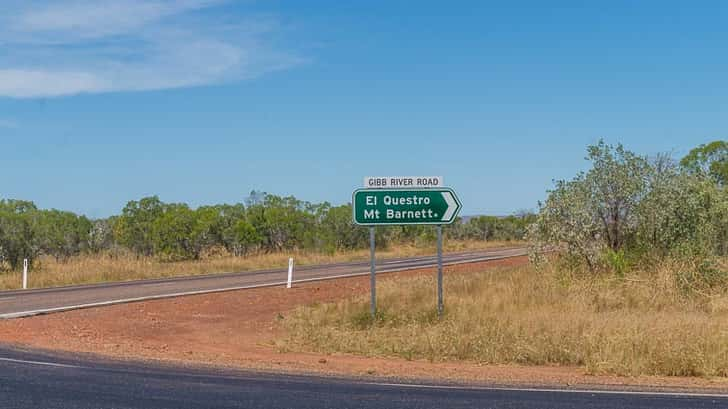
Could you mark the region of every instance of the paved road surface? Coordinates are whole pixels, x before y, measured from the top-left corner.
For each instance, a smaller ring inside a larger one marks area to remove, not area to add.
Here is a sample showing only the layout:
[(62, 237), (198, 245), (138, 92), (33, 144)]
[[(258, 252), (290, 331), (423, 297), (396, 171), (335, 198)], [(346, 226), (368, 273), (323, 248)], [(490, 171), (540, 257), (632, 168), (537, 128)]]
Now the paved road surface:
[[(157, 298), (267, 286), (284, 284), (287, 276), (287, 269), (275, 269), (261, 271), (230, 273), (178, 278), (134, 281), (128, 282), (34, 290), (6, 291), (0, 292), (0, 318), (13, 318), (80, 308)], [(369, 262), (353, 262), (316, 266), (299, 267), (295, 269), (295, 282), (302, 282), (369, 274)], [(505, 249), (449, 254), (444, 256), (444, 264), (448, 265), (497, 259), (527, 254), (524, 248)], [(436, 266), (436, 258), (434, 256), (383, 260), (378, 261), (378, 273), (382, 273)]]
[(659, 409), (682, 408), (728, 408), (728, 396), (710, 395), (641, 394), (587, 391), (530, 390), (374, 383), (353, 380), (194, 369), (174, 367), (157, 367), (82, 358), (64, 358), (36, 353), (20, 352), (0, 346), (0, 407), (4, 409), (128, 409), (279, 408), (423, 408), (528, 408), (557, 408), (562, 409), (585, 408), (650, 408)]

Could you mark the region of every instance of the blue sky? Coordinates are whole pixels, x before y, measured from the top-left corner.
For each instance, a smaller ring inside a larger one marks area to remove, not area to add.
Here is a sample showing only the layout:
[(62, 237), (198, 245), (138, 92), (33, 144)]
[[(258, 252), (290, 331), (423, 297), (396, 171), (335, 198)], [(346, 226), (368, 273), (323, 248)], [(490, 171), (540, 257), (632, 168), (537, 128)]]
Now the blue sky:
[(252, 189), (293, 195), (306, 200), (346, 203), (365, 175), (441, 175), (461, 196), (465, 214), (504, 214), (535, 207), (555, 179), (568, 178), (585, 167), (585, 147), (601, 138), (644, 154), (670, 152), (678, 158), (698, 144), (728, 137), (728, 6), (724, 2), (620, 1), (601, 2), (375, 1), (176, 1), (102, 0), (3, 1), (0, 31), (0, 197), (34, 200), (41, 207), (68, 209), (99, 218), (118, 212), (127, 201), (156, 193), (165, 201), (201, 204), (242, 201)]

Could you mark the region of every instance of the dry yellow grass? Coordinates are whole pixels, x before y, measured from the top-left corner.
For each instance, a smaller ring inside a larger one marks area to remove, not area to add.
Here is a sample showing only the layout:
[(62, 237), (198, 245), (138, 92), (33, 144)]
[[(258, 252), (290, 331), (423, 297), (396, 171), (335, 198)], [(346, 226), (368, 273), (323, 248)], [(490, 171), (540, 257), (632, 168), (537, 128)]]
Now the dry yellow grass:
[[(63, 262), (58, 262), (50, 257), (40, 258), (30, 275), (29, 286), (35, 288), (39, 288), (68, 285), (181, 276), (197, 275), (221, 272), (246, 271), (287, 266), (289, 257), (294, 257), (297, 265), (308, 265), (363, 260), (368, 260), (369, 250), (361, 250), (331, 254), (324, 254), (298, 251), (287, 253), (261, 254), (244, 257), (235, 257), (223, 255), (211, 256), (195, 261), (165, 262), (149, 257), (138, 257), (126, 253), (116, 254), (82, 255)], [(448, 240), (445, 244), (445, 251), (451, 252), (512, 246), (522, 244), (515, 242), (493, 242)], [(390, 249), (376, 252), (378, 258), (414, 256), (434, 254), (435, 248), (431, 246), (400, 245)], [(0, 289), (16, 289), (21, 287), (21, 274), (16, 271), (0, 271)]]
[(666, 265), (654, 271), (640, 273), (621, 279), (609, 277), (591, 278), (569, 276), (549, 267), (539, 271), (530, 266), (492, 269), (478, 274), (445, 276), (446, 315), (440, 322), (435, 314), (434, 278), (428, 277), (385, 281), (378, 287), (379, 315), (373, 326), (369, 315), (367, 296), (340, 302), (300, 308), (284, 321), (288, 331), (288, 338), (281, 341), (282, 348), (293, 350), (313, 350), (319, 352), (342, 352), (385, 357), (389, 356), (436, 361), (467, 361), (493, 364), (572, 365), (585, 367), (589, 373), (627, 375), (728, 376), (728, 295), (724, 292), (716, 292), (710, 295), (688, 294), (674, 274), (682, 266)]

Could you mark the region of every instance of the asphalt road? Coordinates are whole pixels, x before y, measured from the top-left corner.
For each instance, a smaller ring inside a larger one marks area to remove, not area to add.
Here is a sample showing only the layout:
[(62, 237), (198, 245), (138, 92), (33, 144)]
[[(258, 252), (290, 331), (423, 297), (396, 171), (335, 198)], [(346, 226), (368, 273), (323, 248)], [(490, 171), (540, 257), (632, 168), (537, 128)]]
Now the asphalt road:
[(650, 408), (659, 409), (682, 408), (728, 408), (728, 395), (693, 395), (583, 391), (538, 390), (381, 383), (358, 380), (268, 374), (121, 363), (87, 358), (53, 356), (34, 352), (26, 352), (0, 347), (0, 407), (4, 409), (128, 409), (274, 408), (501, 408)]
[[(160, 298), (285, 284), (287, 277), (287, 269), (272, 269), (259, 271), (215, 274), (211, 275), (125, 282), (31, 290), (8, 291), (0, 291), (0, 319), (8, 319), (89, 307)], [(316, 266), (296, 267), (294, 275), (294, 282), (304, 282), (369, 274), (369, 262), (351, 262)], [(444, 255), (443, 260), (445, 265), (476, 262), (510, 257), (527, 254), (524, 248), (505, 249), (451, 254)], [(378, 260), (377, 273), (383, 273), (436, 266), (436, 256), (424, 257)]]

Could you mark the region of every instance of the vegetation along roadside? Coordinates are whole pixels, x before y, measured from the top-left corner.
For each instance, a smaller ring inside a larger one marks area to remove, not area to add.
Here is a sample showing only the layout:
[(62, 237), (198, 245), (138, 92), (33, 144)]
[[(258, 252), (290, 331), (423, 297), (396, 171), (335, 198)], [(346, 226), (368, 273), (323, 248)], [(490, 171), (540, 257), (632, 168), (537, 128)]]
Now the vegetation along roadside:
[[(288, 197), (252, 192), (245, 203), (204, 206), (194, 209), (182, 203), (165, 203), (155, 196), (129, 202), (120, 214), (104, 219), (92, 220), (72, 212), (39, 209), (33, 202), (17, 200), (0, 200), (0, 289), (17, 288), (20, 284), (19, 273), (25, 258), (31, 261), (31, 287), (38, 287), (236, 271), (285, 266), (289, 256), (295, 257), (297, 265), (368, 259), (368, 229), (353, 224), (351, 205), (333, 206), (328, 203), (315, 204)], [(446, 251), (462, 251), (518, 244), (535, 215), (523, 212), (506, 217), (480, 216), (446, 227)], [(383, 258), (434, 254), (435, 237), (433, 229), (421, 226), (383, 227), (377, 230), (378, 256)]]
[[(728, 376), (728, 143), (722, 141), (698, 147), (679, 163), (666, 155), (645, 158), (618, 146), (601, 143), (587, 148), (591, 168), (568, 181), (557, 181), (528, 230), (532, 264), (466, 275), (447, 275), (445, 283), (446, 314), (442, 320), (437, 319), (432, 278), (418, 278), (384, 282), (378, 290), (378, 314), (371, 318), (367, 297), (301, 307), (282, 321), (288, 333), (279, 345), (288, 350), (355, 353), (370, 356), (393, 356), (434, 361), (470, 361), (482, 363), (583, 366), (590, 373), (632, 375)], [(545, 254), (542, 249), (555, 246), (561, 249), (557, 254)]]

